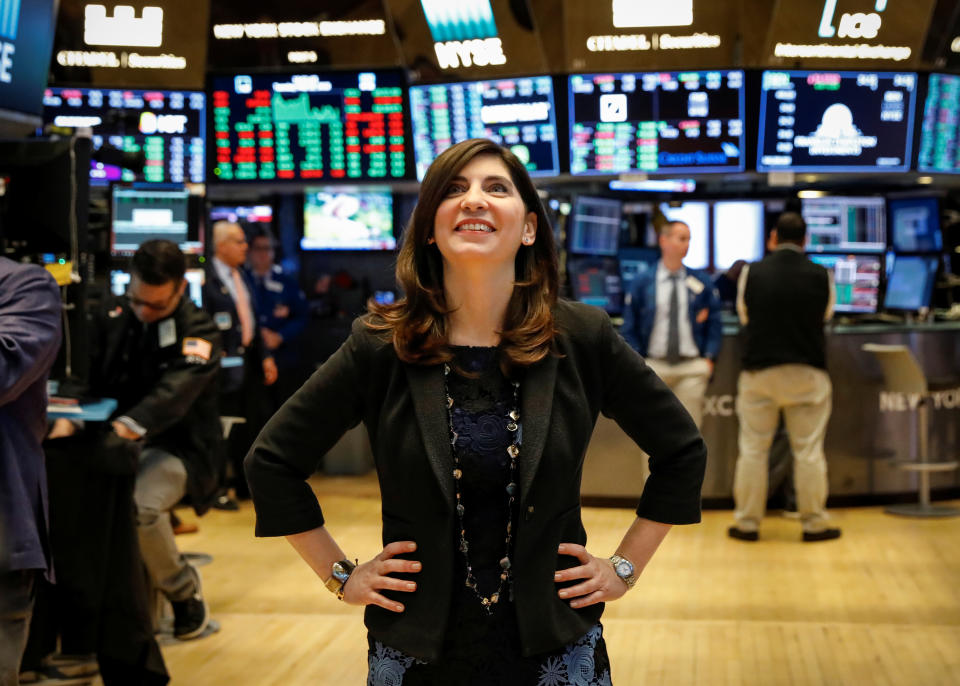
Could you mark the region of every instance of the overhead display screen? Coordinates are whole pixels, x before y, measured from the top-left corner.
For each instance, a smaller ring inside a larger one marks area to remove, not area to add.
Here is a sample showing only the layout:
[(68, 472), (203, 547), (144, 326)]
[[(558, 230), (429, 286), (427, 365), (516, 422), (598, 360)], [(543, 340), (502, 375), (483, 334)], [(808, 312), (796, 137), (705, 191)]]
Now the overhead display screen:
[(927, 96), (924, 107), (919, 147), (918, 168), (922, 172), (945, 173), (960, 173), (960, 75), (934, 73), (929, 75)]
[(92, 144), (95, 150), (107, 143), (125, 152), (144, 152), (146, 164), (142, 174), (95, 161), (91, 161), (91, 183), (105, 184), (111, 181), (140, 181), (160, 183), (203, 183), (205, 174), (205, 142), (206, 110), (204, 93), (187, 91), (155, 91), (108, 89), (48, 88), (44, 96), (43, 122), (70, 128), (89, 127), (93, 130)]
[(917, 74), (913, 73), (862, 72), (765, 71), (762, 76), (757, 171), (793, 170), (798, 171), (858, 171), (903, 172), (909, 169)]
[(556, 175), (559, 171), (557, 141), (552, 80), (550, 76), (543, 76), (410, 87), (410, 104), (417, 178), (422, 179), (433, 159), (452, 144), (471, 138), (488, 138), (512, 150), (532, 175)]
[(405, 176), (408, 147), (405, 136), (401, 73), (397, 71), (274, 75), (256, 74), (212, 77), (213, 140), (215, 152), (211, 155), (213, 178), (223, 181), (232, 181), (397, 179)]
[(590, 174), (638, 172), (686, 173), (743, 171), (744, 165), (744, 75), (742, 71), (702, 71), (690, 72), (636, 73), (575, 75), (569, 77), (570, 139), (571, 174)]
[[(23, 4), (18, 0), (0, 0), (0, 122), (10, 119), (27, 131), (36, 125), (40, 113), (42, 92), (47, 83), (49, 61), (51, 52), (56, 5), (53, 0), (29, 0)], [(0, 130), (0, 136), (6, 135)]]

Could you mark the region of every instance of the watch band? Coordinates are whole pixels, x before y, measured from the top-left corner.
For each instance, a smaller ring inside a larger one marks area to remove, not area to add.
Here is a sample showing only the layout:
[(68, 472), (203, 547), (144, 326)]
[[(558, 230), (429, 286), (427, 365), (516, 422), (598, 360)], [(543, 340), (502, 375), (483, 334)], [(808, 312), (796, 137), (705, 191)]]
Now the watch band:
[(637, 581), (635, 574), (635, 569), (633, 563), (626, 558), (618, 554), (614, 554), (608, 558), (616, 574), (627, 585), (628, 589), (632, 589)]
[(341, 560), (333, 564), (331, 576), (324, 582), (325, 587), (336, 595), (338, 600), (343, 600), (343, 589), (345, 584), (349, 577), (356, 568), (357, 564), (348, 560)]

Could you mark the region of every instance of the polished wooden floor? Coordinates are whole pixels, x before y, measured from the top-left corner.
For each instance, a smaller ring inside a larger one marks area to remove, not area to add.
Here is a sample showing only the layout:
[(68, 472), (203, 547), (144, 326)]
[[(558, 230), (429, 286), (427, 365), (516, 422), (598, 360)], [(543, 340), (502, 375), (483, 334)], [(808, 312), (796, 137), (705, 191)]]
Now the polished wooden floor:
[[(918, 520), (887, 516), (877, 507), (833, 511), (844, 536), (837, 541), (801, 544), (799, 523), (774, 516), (765, 521), (760, 544), (747, 544), (726, 538), (730, 512), (706, 511), (701, 526), (675, 527), (631, 594), (607, 607), (604, 618), (614, 684), (729, 685), (960, 685), (960, 519)], [(247, 503), (239, 513), (212, 512), (200, 520), (200, 533), (179, 537), (182, 550), (209, 552), (215, 560), (203, 570), (205, 594), (222, 630), (209, 638), (163, 647), (173, 683), (193, 686), (278, 685), (340, 686), (366, 683), (366, 658), (361, 609), (341, 604), (329, 593), (283, 539), (254, 539), (252, 507)], [(379, 504), (376, 480), (371, 477), (317, 478), (314, 483), (323, 503), (329, 529), (351, 556), (367, 559), (379, 551)], [(584, 519), (594, 554), (611, 553), (634, 515), (629, 510), (585, 509)]]

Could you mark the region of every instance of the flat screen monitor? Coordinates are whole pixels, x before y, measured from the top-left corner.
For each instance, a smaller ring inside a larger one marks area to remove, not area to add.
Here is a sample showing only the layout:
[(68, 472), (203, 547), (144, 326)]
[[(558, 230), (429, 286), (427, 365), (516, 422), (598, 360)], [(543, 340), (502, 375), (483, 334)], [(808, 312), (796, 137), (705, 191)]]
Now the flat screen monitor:
[(0, 0), (0, 137), (14, 137), (28, 133), (40, 123), (43, 91), (47, 83), (57, 8), (57, 0)]
[(893, 247), (896, 252), (939, 252), (944, 248), (941, 233), (939, 200), (935, 197), (917, 197), (915, 198), (892, 198), (887, 200), (891, 229)]
[(273, 220), (273, 208), (269, 205), (217, 205), (210, 208), (210, 216), (211, 224), (218, 221), (227, 221), (244, 225), (254, 225), (271, 224)]
[(845, 254), (818, 254), (809, 255), (811, 260), (832, 272), (836, 291), (835, 311), (842, 313), (876, 313), (878, 307), (882, 264), (880, 255)]
[(71, 128), (92, 127), (92, 141), (95, 151), (107, 143), (124, 152), (145, 154), (146, 164), (141, 174), (109, 164), (92, 161), (90, 175), (92, 184), (105, 185), (112, 181), (160, 183), (203, 183), (205, 178), (206, 100), (203, 92), (147, 90), (73, 88), (47, 88), (43, 98), (43, 117), (45, 123)]
[(632, 247), (621, 249), (618, 255), (619, 260), (622, 289), (625, 294), (632, 292), (633, 281), (639, 276), (655, 269), (660, 258), (660, 251), (656, 248), (638, 248)]
[[(187, 295), (196, 305), (199, 308), (203, 308), (202, 291), (205, 279), (205, 273), (203, 269), (187, 269), (184, 276), (187, 283)], [(124, 270), (117, 269), (110, 272), (110, 289), (112, 294), (119, 297), (125, 295), (131, 278), (130, 273)]]
[(144, 241), (155, 239), (163, 239), (175, 242), (185, 254), (203, 255), (203, 243), (197, 222), (191, 221), (192, 216), (189, 192), (185, 190), (154, 190), (113, 187), (111, 253), (115, 256), (128, 256), (133, 254)]
[(668, 221), (681, 221), (687, 224), (690, 230), (690, 242), (688, 252), (682, 263), (687, 267), (693, 269), (707, 269), (709, 265), (709, 252), (708, 239), (710, 206), (707, 202), (697, 201), (692, 201), (674, 205), (667, 203), (661, 203), (660, 210)]
[(764, 172), (782, 170), (818, 172), (854, 171), (905, 172), (910, 167), (914, 106), (917, 78), (916, 73), (864, 72), (764, 71), (762, 77), (759, 124), (757, 169)]
[(622, 202), (618, 200), (586, 196), (577, 196), (574, 202), (570, 218), (569, 243), (569, 251), (574, 254), (597, 255), (608, 255), (612, 256), (617, 254), (622, 216)]
[(753, 262), (763, 258), (764, 252), (764, 225), (765, 209), (762, 201), (718, 201), (713, 204), (713, 266), (715, 270), (727, 270), (738, 260)]
[(623, 291), (617, 259), (612, 257), (570, 257), (566, 263), (573, 297), (580, 302), (599, 307), (611, 314), (621, 314), (623, 305)]
[(302, 250), (393, 250), (397, 246), (393, 228), (393, 197), (390, 187), (310, 187), (305, 190), (304, 213), (304, 233), (301, 243)]
[(884, 197), (852, 197), (829, 196), (802, 199), (802, 215), (807, 225), (806, 251), (811, 252), (883, 252), (886, 248), (886, 211)]
[(918, 169), (923, 172), (934, 173), (960, 173), (960, 75), (931, 73), (928, 79), (928, 88), (922, 116), (921, 132), (918, 150)]
[(915, 256), (898, 255), (893, 258), (892, 269), (888, 276), (887, 287), (883, 304), (886, 310), (915, 311), (928, 307), (930, 303), (940, 256)]
[(401, 71), (380, 71), (283, 74), (246, 74), (211, 77), (214, 147), (211, 159), (213, 178), (222, 181), (300, 181), (315, 182), (368, 179), (385, 180), (404, 178), (406, 172), (408, 149), (404, 121), (403, 83)]
[(419, 86), (409, 88), (410, 106), (417, 177), (420, 181), (435, 157), (455, 143), (471, 138), (485, 138), (493, 140), (514, 152), (531, 175), (556, 175), (559, 171), (556, 122), (552, 76), (541, 76)]
[(568, 79), (570, 150), (570, 170), (572, 174), (612, 174), (633, 172), (674, 173), (732, 172), (744, 170), (744, 71), (704, 71), (570, 75)]

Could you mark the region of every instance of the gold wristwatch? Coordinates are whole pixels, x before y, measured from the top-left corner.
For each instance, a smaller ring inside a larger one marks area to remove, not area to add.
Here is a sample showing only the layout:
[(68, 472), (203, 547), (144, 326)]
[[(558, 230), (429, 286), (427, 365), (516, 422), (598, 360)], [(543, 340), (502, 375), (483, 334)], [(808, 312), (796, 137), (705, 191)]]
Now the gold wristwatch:
[(613, 554), (609, 559), (617, 576), (626, 583), (628, 589), (632, 589), (636, 582), (635, 570), (633, 564), (625, 558), (617, 554)]
[(331, 576), (324, 583), (327, 589), (336, 594), (338, 600), (343, 600), (343, 587), (350, 575), (356, 568), (357, 564), (348, 560), (341, 560), (333, 564)]

